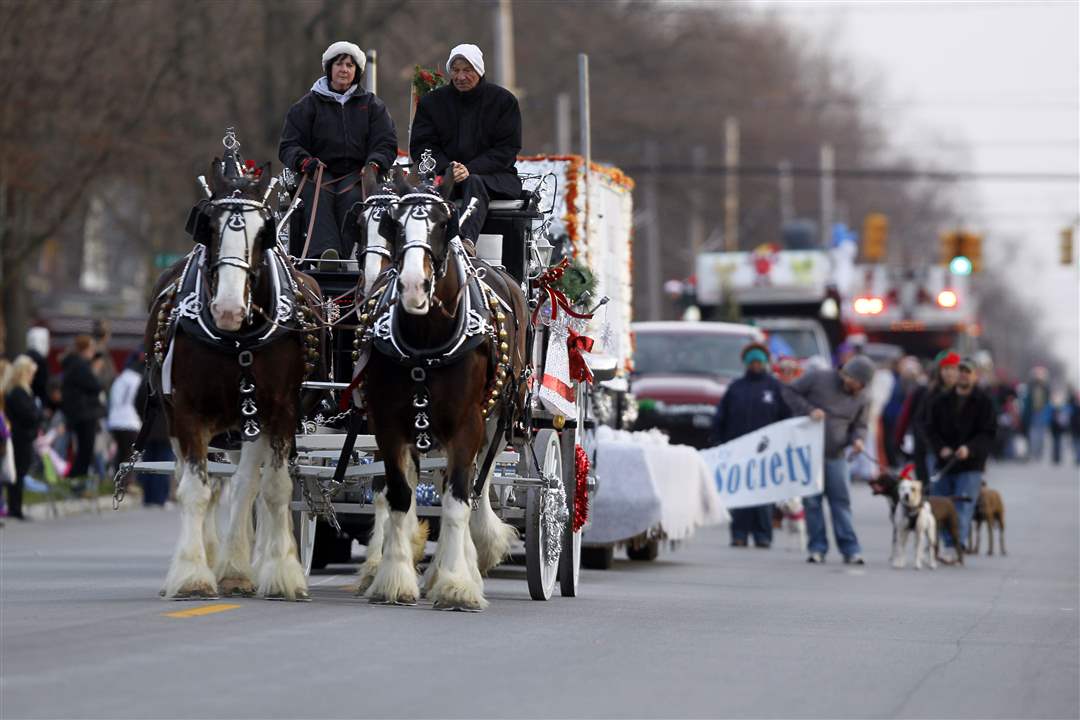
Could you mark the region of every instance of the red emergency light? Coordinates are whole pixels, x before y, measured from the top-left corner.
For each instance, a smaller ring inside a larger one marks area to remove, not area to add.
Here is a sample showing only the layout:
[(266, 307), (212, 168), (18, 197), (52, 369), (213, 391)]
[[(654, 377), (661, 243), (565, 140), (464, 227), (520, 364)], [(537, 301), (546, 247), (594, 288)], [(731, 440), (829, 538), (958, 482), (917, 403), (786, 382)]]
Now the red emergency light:
[(870, 297), (859, 297), (854, 300), (854, 308), (855, 312), (861, 315), (879, 315), (885, 310), (885, 303), (883, 299), (879, 297), (868, 296)]

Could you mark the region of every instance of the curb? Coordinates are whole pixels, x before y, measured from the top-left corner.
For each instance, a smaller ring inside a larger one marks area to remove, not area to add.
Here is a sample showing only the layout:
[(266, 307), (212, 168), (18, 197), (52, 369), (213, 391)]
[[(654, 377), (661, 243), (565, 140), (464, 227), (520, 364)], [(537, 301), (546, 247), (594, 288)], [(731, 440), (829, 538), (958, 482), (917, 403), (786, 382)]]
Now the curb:
[[(25, 515), (35, 521), (44, 521), (56, 518), (83, 514), (112, 512), (112, 495), (95, 498), (86, 498), (58, 500), (54, 503), (48, 501), (35, 503), (25, 506), (24, 511)], [(127, 511), (142, 508), (141, 498), (132, 497), (130, 493), (124, 502), (120, 504), (119, 511)]]

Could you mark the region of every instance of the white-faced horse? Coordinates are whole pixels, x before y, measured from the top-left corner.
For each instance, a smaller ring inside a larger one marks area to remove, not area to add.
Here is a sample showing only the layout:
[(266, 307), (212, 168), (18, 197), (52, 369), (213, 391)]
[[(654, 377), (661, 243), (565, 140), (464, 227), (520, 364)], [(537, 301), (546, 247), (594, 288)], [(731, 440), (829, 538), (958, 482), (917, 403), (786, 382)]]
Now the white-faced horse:
[[(163, 275), (147, 326), (146, 343), (155, 350), (149, 370), (153, 385), (160, 394), (177, 460), (178, 498), (181, 509), (181, 531), (162, 594), (169, 598), (209, 598), (219, 593), (305, 599), (308, 595), (291, 528), (292, 481), (288, 468), (299, 415), (301, 383), (318, 363), (321, 343), (312, 318), (321, 298), (314, 280), (294, 270), (275, 242), (275, 227), (266, 202), (271, 192), (268, 165), (255, 170), (245, 168), (231, 151), (224, 160), (214, 160), (195, 250), (184, 263)], [(211, 437), (227, 431), (238, 431), (244, 438), (237, 471), (232, 478), (230, 514), (224, 548), (219, 551), (214, 512), (219, 490), (207, 474), (207, 451)], [(256, 493), (261, 494), (260, 536), (264, 537), (257, 573), (251, 563), (252, 508)]]

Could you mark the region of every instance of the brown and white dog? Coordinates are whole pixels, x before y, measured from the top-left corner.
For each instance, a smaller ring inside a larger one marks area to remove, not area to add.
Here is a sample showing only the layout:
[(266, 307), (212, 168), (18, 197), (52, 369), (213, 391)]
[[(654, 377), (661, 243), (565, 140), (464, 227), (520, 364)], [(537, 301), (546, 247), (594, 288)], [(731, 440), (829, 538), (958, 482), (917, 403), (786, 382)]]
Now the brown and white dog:
[[(928, 504), (936, 526), (933, 545), (935, 559), (945, 564), (963, 564), (963, 550), (959, 538), (959, 518), (953, 502), (950, 498), (934, 496), (924, 498)], [(919, 484), (921, 496), (921, 482), (908, 477), (905, 470), (901, 478), (885, 472), (869, 482), (874, 494), (885, 496), (890, 504), (890, 518), (893, 523), (893, 543), (895, 548), (901, 527), (909, 524), (906, 516), (902, 517), (903, 522), (898, 524), (897, 519), (902, 513), (902, 509), (897, 507), (901, 504), (900, 485), (904, 480)], [(953, 561), (943, 558), (940, 553), (939, 535), (941, 531), (948, 532), (953, 540), (956, 555)], [(895, 549), (893, 559), (896, 559)]]
[(918, 480), (902, 479), (897, 486), (898, 501), (893, 511), (892, 519), (894, 530), (891, 563), (894, 568), (903, 568), (906, 563), (906, 548), (909, 535), (913, 530), (916, 536), (915, 545), (915, 570), (922, 569), (924, 554), (931, 569), (938, 567), (936, 560), (938, 539), (937, 526), (930, 502), (923, 497), (922, 485)]
[(1000, 494), (995, 490), (988, 488), (984, 481), (977, 501), (972, 524), (968, 547), (968, 552), (977, 554), (979, 550), (982, 524), (986, 523), (989, 546), (987, 555), (994, 555), (994, 536), (993, 529), (996, 523), (1000, 542), (1001, 555), (1006, 555), (1006, 551), (1004, 539), (1004, 505)]
[(775, 503), (776, 512), (780, 515), (780, 528), (786, 526), (790, 540), (789, 544), (794, 543), (798, 552), (805, 553), (807, 546), (807, 532), (804, 508), (801, 497), (793, 497)]

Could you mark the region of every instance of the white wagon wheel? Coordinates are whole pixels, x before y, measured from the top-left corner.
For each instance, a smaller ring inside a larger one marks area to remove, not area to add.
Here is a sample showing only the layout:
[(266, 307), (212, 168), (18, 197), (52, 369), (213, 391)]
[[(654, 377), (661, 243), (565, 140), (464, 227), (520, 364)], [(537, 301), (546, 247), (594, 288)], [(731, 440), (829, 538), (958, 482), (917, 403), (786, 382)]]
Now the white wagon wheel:
[[(545, 492), (540, 488), (531, 487), (528, 491), (525, 538), (527, 578), (530, 594), (533, 600), (548, 600), (551, 596), (559, 573), (561, 549), (555, 553), (545, 552), (547, 530), (545, 525), (544, 498)], [(554, 477), (562, 479), (562, 462), (560, 441), (557, 433), (551, 429), (545, 429), (538, 432), (533, 442), (533, 447), (543, 478)], [(561, 548), (562, 542), (561, 536), (558, 543)]]

